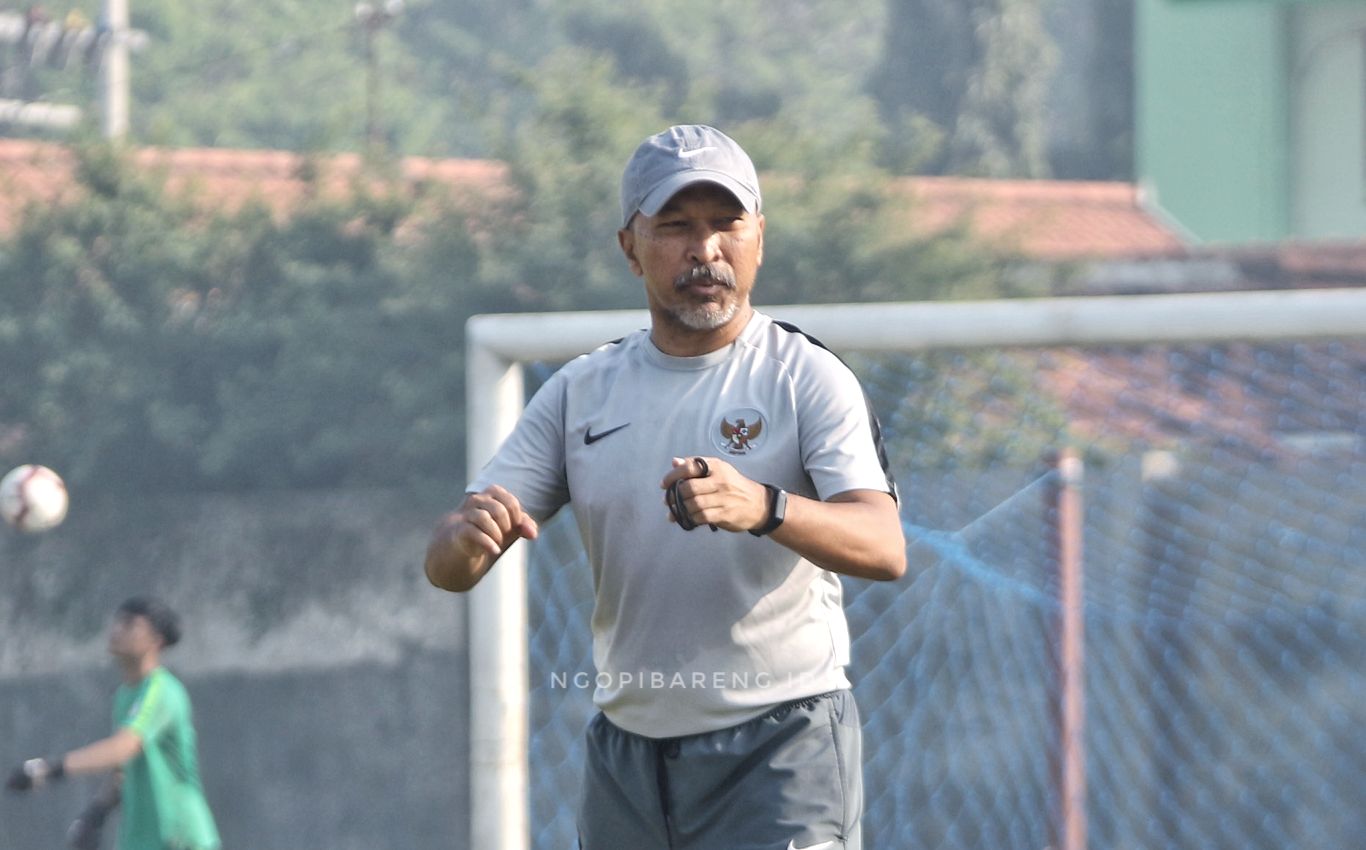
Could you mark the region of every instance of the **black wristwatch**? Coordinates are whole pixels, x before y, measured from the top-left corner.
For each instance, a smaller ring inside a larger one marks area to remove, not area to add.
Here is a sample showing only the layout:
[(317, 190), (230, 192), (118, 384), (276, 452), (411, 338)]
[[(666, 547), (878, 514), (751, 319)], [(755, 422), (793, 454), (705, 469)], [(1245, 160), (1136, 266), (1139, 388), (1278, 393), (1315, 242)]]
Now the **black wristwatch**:
[(764, 524), (754, 529), (749, 530), (750, 534), (756, 536), (765, 536), (777, 529), (784, 522), (788, 496), (786, 491), (774, 485), (765, 483), (763, 486), (768, 490), (769, 516)]

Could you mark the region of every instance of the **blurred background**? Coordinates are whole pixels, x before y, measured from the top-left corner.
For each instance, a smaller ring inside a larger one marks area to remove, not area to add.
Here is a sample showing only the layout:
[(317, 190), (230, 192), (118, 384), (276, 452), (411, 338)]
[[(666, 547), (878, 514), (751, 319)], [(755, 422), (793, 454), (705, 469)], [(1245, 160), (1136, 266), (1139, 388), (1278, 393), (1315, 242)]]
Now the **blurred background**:
[[(474, 313), (639, 308), (644, 301), (615, 244), (619, 172), (638, 141), (674, 122), (712, 123), (740, 140), (764, 179), (767, 251), (755, 301), (776, 304), (1362, 288), (1366, 272), (1366, 2), (1295, 0), (808, 0), (619, 4), (602, 1), (70, 0), (66, 5), (0, 4), (0, 469), (37, 462), (59, 471), (72, 494), (67, 522), (41, 536), (0, 529), (0, 763), (65, 750), (105, 734), (115, 675), (103, 648), (110, 613), (127, 595), (156, 592), (183, 613), (188, 637), (166, 659), (195, 699), (205, 785), (228, 848), (465, 848), (469, 801), (465, 599), (430, 590), (420, 572), (428, 532), (464, 486), (464, 321)], [(1122, 603), (1096, 592), (1090, 613), (1143, 645), (1115, 638), (1091, 700), (1115, 711), (1095, 752), (1092, 847), (1350, 847), (1362, 835), (1366, 632), (1361, 566), (1366, 355), (1359, 342), (1303, 348), (1197, 348), (1129, 356), (1058, 353), (1047, 363), (858, 363), (895, 443), (911, 526), (955, 530), (1034, 476), (1033, 462), (1062, 443), (1078, 444), (1130, 487), (1159, 536), (1120, 534), (1096, 587), (1130, 587)], [(856, 633), (889, 610), (894, 619), (860, 650), (888, 683), (866, 703), (878, 741), (907, 735), (926, 756), (913, 782), (888, 763), (872, 784), (921, 790), (871, 801), (877, 847), (1042, 847), (1056, 832), (1046, 753), (1028, 727), (998, 737), (987, 756), (991, 709), (1019, 696), (962, 686), (986, 670), (1049, 682), (1047, 634), (1038, 658), (1013, 655), (1022, 633), (1003, 627), (985, 668), (945, 636), (1053, 614), (1043, 573), (982, 551), (946, 559), (894, 600), (850, 586)], [(32, 799), (0, 796), (0, 849), (52, 848), (93, 787), (79, 780)], [(1237, 517), (1162, 502), (1172, 477), (1142, 471), (1152, 449), (1214, 458), (1179, 503), (1233, 505)], [(570, 846), (564, 777), (533, 812), (536, 847)], [(557, 614), (536, 610), (550, 670), (583, 661)], [(1235, 744), (1205, 745), (1231, 705), (1273, 704)], [(570, 718), (535, 741), (570, 766), (579, 728)], [(1207, 672), (1233, 684), (1171, 698), (1173, 684)], [(1030, 510), (1019, 516), (1022, 540), (1048, 534), (1051, 520)], [(1250, 788), (1241, 781), (1268, 748), (1281, 753)], [(1207, 580), (1173, 585), (1191, 551)], [(951, 602), (980, 592), (1004, 607), (955, 609)], [(568, 542), (542, 547), (557, 565), (575, 562)], [(1224, 537), (1262, 533), (1283, 520), (1253, 551)], [(915, 664), (945, 658), (910, 694)], [(1143, 551), (1140, 588), (1122, 553)], [(1213, 628), (1227, 650), (1198, 658)], [(1003, 774), (1029, 794), (986, 789)], [(1238, 654), (1257, 635), (1256, 661)]]

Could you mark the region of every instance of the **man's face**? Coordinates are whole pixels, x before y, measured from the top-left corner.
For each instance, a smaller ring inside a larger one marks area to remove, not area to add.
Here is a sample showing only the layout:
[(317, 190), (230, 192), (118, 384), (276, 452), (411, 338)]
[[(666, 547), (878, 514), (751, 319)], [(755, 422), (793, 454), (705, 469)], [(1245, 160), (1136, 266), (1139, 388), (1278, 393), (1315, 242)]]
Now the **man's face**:
[(119, 659), (138, 659), (160, 646), (162, 639), (145, 616), (119, 612), (115, 616), (110, 629), (109, 638), (109, 653)]
[(656, 322), (666, 322), (679, 331), (709, 332), (724, 327), (743, 312), (762, 260), (764, 220), (762, 215), (748, 213), (731, 193), (716, 184), (700, 183), (681, 190), (653, 217), (638, 213), (627, 227), (620, 232), (619, 240), (633, 272), (644, 279), (648, 302)]

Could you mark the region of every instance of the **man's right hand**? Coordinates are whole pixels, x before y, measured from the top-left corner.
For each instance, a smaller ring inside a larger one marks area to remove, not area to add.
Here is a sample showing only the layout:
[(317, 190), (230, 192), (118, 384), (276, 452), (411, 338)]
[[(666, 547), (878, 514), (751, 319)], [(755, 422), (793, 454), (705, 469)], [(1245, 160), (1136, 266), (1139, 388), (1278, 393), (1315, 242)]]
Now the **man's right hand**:
[(480, 492), (469, 494), (460, 508), (444, 517), (435, 531), (428, 548), (425, 565), (427, 577), (435, 586), (451, 591), (466, 591), (473, 587), (511, 545), (521, 538), (534, 539), (538, 534), (538, 524), (523, 509), (516, 497), (500, 486), (493, 485)]
[(11, 791), (22, 792), (42, 787), (50, 779), (60, 779), (64, 773), (60, 759), (52, 760), (41, 758), (33, 758), (25, 761), (12, 771), (6, 782), (6, 788)]

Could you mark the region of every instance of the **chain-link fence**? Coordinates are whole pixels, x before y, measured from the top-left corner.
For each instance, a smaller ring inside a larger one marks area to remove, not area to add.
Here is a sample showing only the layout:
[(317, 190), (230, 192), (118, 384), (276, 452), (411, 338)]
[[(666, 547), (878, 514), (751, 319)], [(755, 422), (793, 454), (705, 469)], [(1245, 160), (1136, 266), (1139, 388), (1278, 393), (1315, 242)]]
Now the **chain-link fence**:
[[(891, 585), (846, 580), (846, 607), (855, 641), (851, 674), (865, 723), (866, 847), (1029, 850), (1058, 844), (1058, 588), (1050, 475), (1040, 459), (1066, 445), (1083, 455), (1086, 817), (1090, 848), (1218, 848), (1353, 847), (1366, 835), (1366, 385), (1366, 345), (1324, 342), (934, 352), (852, 360), (878, 410), (899, 483), (912, 563), (910, 575)], [(531, 570), (532, 834), (535, 848), (572, 848), (584, 725), (592, 712), (590, 688), (564, 684), (566, 671), (591, 684), (591, 577), (572, 522), (561, 516), (534, 548)]]

